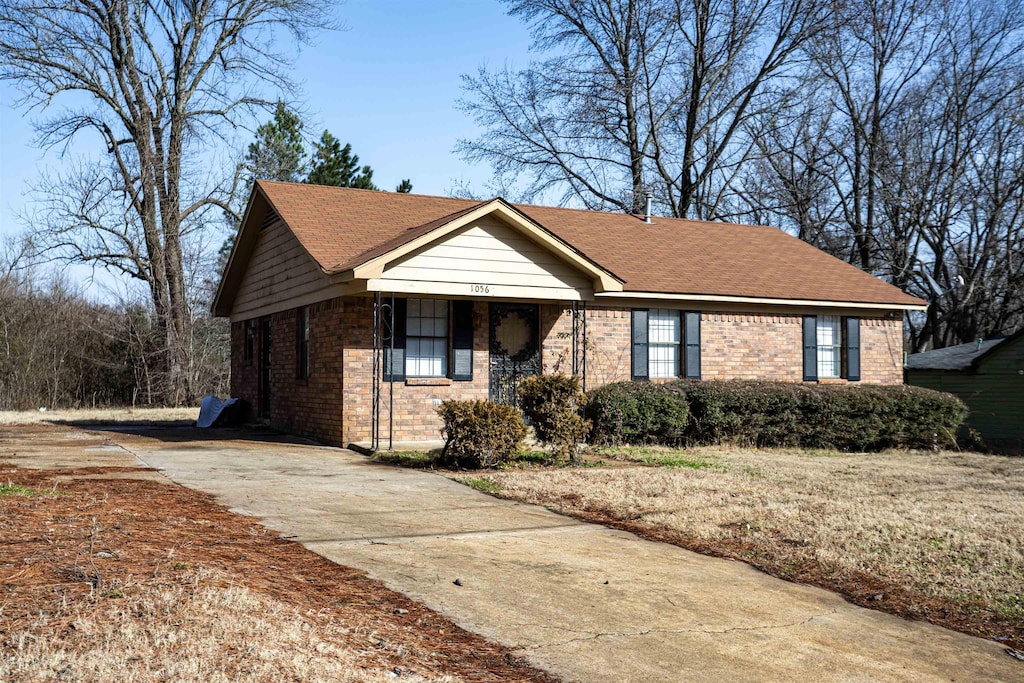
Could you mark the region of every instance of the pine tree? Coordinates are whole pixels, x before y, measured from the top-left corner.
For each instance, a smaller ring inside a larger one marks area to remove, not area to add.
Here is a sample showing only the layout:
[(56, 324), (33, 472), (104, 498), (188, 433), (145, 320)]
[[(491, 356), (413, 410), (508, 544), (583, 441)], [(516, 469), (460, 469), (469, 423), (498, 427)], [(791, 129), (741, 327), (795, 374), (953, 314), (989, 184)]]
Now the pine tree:
[(407, 179), (403, 179), (400, 184), (396, 187), (395, 192), (400, 193), (410, 193), (412, 190), (412, 185), (411, 180)]
[(340, 141), (326, 129), (315, 146), (312, 158), (312, 166), (306, 182), (314, 184), (377, 190), (372, 181), (373, 170), (367, 165), (360, 167), (358, 155), (353, 154), (351, 144), (346, 144), (342, 147)]
[[(261, 179), (301, 183), (304, 166), (305, 148), (301, 133), (303, 125), (298, 115), (288, 108), (286, 104), (278, 100), (273, 118), (259, 127), (256, 132), (256, 139), (249, 145), (243, 165), (246, 183), (246, 191), (240, 195), (242, 201), (247, 201), (255, 181)], [(232, 251), (240, 222), (232, 214), (225, 212), (225, 218), (232, 231), (219, 248), (216, 269), (222, 275)]]
[(304, 169), (305, 149), (301, 134), (303, 126), (297, 114), (290, 110), (282, 101), (278, 101), (273, 118), (259, 127), (256, 133), (256, 140), (249, 145), (245, 161), (245, 166), (248, 176), (250, 188), (253, 181), (263, 179), (300, 183)]

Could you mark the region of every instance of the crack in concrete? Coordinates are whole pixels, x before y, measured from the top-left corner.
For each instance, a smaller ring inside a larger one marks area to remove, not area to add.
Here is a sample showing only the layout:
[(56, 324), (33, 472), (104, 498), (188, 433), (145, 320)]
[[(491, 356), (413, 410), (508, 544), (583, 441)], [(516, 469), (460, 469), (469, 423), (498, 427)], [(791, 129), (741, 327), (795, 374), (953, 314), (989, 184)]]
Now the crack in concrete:
[(683, 629), (651, 629), (632, 631), (620, 631), (598, 632), (583, 631), (564, 627), (540, 624), (515, 624), (514, 627), (527, 627), (553, 629), (574, 633), (590, 634), (584, 637), (572, 638), (563, 641), (518, 647), (527, 651), (553, 648), (578, 642), (584, 642), (609, 637), (640, 637), (657, 634), (666, 634), (670, 635), (692, 633), (710, 634), (715, 635), (741, 631), (773, 630), (799, 627), (819, 618), (836, 614), (837, 610), (833, 609), (826, 612), (812, 615), (804, 619), (788, 623), (751, 626), (740, 626), (718, 629), (687, 628)]

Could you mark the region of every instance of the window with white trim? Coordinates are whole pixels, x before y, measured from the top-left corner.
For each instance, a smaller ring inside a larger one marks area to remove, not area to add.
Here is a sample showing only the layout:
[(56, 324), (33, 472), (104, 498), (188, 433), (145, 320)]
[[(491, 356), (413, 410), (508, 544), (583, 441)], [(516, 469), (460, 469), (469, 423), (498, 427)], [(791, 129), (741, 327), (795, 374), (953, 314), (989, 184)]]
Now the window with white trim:
[(680, 315), (679, 311), (667, 309), (650, 309), (648, 320), (648, 373), (650, 378), (674, 378), (678, 376), (681, 331), (680, 326)]
[(842, 322), (840, 316), (818, 316), (816, 326), (817, 358), (817, 369), (819, 378), (841, 378), (842, 364)]
[(445, 377), (447, 372), (448, 328), (449, 301), (437, 299), (409, 299), (407, 305), (406, 330), (406, 375), (410, 377)]

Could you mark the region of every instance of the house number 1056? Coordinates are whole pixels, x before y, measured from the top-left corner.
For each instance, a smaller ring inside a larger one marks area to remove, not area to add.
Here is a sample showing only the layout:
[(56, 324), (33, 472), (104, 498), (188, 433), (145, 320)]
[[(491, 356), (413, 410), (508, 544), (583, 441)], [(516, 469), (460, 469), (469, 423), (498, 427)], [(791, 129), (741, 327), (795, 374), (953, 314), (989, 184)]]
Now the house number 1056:
[(490, 286), (481, 284), (471, 284), (471, 293), (478, 294), (490, 294)]

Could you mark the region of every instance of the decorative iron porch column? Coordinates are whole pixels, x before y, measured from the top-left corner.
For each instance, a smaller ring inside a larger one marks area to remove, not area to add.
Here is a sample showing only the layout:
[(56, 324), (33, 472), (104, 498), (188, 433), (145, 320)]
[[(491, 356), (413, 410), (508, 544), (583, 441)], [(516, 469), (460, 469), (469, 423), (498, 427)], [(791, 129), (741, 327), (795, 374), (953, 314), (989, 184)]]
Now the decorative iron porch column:
[(380, 292), (375, 292), (373, 310), (372, 357), (371, 451), (380, 450), (383, 439), (382, 426), (383, 384), (388, 384), (388, 417), (386, 427), (387, 450), (393, 450), (393, 397), (394, 373), (389, 366), (394, 360), (395, 326), (394, 316), (395, 308), (395, 296), (393, 292), (387, 297)]
[(587, 313), (586, 302), (574, 301), (572, 305), (572, 327), (571, 340), (572, 362), (572, 375), (580, 378), (582, 389), (586, 392), (587, 356)]

